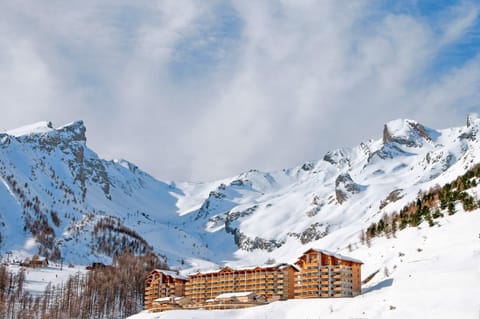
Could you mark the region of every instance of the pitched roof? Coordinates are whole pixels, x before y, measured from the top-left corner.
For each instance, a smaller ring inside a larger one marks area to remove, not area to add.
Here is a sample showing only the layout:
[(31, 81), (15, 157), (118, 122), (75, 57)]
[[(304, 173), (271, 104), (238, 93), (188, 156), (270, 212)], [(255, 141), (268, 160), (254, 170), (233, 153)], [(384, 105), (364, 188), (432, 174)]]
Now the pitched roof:
[(363, 262), (357, 259), (349, 257), (323, 249), (310, 248), (302, 254), (304, 255), (311, 251), (319, 252), (320, 253), (337, 258), (342, 260), (349, 261), (356, 263), (363, 264)]
[(189, 280), (188, 277), (186, 277), (182, 275), (176, 273), (176, 272), (169, 270), (157, 269), (155, 269), (151, 272), (158, 272), (164, 274), (164, 275), (172, 277), (172, 278), (182, 280), (187, 281)]
[(296, 270), (299, 271), (300, 269), (297, 265), (284, 263), (277, 263), (279, 264), (260, 265), (248, 266), (236, 268), (232, 268), (228, 266), (226, 266), (220, 269), (204, 272), (198, 272), (191, 275), (191, 276), (200, 275), (205, 275), (216, 274), (224, 272), (250, 271), (252, 271), (258, 269), (273, 269), (277, 268), (281, 270), (282, 270), (290, 266)]

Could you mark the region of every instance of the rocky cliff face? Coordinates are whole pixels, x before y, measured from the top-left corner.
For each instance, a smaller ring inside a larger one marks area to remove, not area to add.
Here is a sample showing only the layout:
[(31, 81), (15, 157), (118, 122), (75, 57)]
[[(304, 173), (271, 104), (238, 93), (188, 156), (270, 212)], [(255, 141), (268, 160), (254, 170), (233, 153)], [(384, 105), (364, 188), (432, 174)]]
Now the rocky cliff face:
[(419, 147), (423, 146), (425, 142), (432, 142), (439, 134), (437, 131), (427, 128), (421, 124), (411, 120), (395, 120), (397, 121), (392, 121), (384, 125), (383, 136), (383, 143), (386, 144), (390, 142), (394, 142), (398, 144), (403, 145), (410, 147)]
[(349, 173), (344, 173), (337, 176), (335, 182), (335, 192), (336, 198), (338, 203), (341, 204), (347, 200), (353, 195), (357, 194), (366, 189), (366, 187), (358, 184), (354, 182)]

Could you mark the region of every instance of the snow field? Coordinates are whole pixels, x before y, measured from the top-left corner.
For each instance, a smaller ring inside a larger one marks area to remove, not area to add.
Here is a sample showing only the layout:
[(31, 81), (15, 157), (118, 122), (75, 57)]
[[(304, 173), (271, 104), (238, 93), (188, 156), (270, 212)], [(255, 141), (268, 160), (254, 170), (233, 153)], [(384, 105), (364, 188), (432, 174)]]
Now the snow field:
[(17, 265), (8, 265), (8, 271), (16, 275), (22, 267), (25, 271), (25, 281), (24, 288), (32, 294), (42, 294), (49, 283), (52, 285), (59, 285), (67, 281), (70, 276), (73, 276), (79, 273), (84, 275), (87, 271), (85, 266), (79, 266), (69, 267), (65, 265), (61, 268), (59, 264), (55, 264), (44, 268), (30, 268)]
[[(374, 238), (370, 248), (362, 245), (352, 251), (342, 250), (343, 254), (361, 259), (365, 263), (362, 269), (362, 279), (379, 269), (381, 271), (367, 284), (363, 287), (363, 294), (354, 298), (292, 300), (276, 302), (263, 306), (238, 310), (180, 310), (161, 313), (149, 313), (145, 312), (129, 317), (129, 319), (256, 319), (308, 319), (327, 318), (331, 319), (366, 318), (372, 319), (389, 318), (424, 318), (447, 319), (456, 318), (478, 318), (480, 311), (480, 209), (470, 213), (460, 212), (440, 220), (440, 226), (430, 227), (424, 223), (418, 228), (408, 228), (397, 233), (396, 238)], [(388, 277), (384, 267), (388, 269)]]

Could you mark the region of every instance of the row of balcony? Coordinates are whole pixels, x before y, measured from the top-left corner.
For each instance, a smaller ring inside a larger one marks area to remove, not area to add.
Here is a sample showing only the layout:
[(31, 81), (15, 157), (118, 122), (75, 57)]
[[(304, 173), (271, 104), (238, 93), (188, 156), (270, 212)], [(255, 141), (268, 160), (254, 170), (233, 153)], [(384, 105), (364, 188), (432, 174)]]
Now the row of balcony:
[(219, 283), (190, 283), (186, 285), (185, 286), (187, 290), (189, 287), (200, 287), (202, 288), (214, 286), (219, 287), (243, 286), (247, 285), (250, 286), (257, 286), (274, 285), (283, 286), (283, 285), (288, 282), (281, 281), (277, 281), (267, 282), (256, 281), (258, 282), (241, 282)]
[(191, 278), (189, 282), (201, 282), (220, 281), (229, 281), (260, 280), (280, 280), (284, 278), (285, 276), (281, 275), (283, 276), (250, 276), (220, 277), (201, 277)]
[(311, 262), (303, 263), (303, 265), (302, 269), (309, 268), (307, 267), (312, 267), (314, 266), (318, 268), (340, 268), (347, 267), (351, 268), (350, 266), (342, 265), (330, 265), (322, 264), (324, 265), (318, 263), (317, 261), (315, 261)]
[[(196, 295), (205, 293), (212, 294), (219, 294), (223, 293), (227, 291), (245, 291), (245, 289), (240, 288), (242, 289), (217, 289), (203, 290), (189, 291), (185, 291), (185, 294), (189, 294)], [(270, 294), (283, 294), (288, 289), (281, 289), (267, 288), (264, 288), (260, 289), (250, 289), (246, 291), (254, 291), (257, 293), (264, 292)]]
[(340, 277), (318, 276), (299, 276), (294, 279), (295, 282), (310, 281), (340, 281), (344, 280), (344, 279)]
[(259, 282), (257, 281), (264, 282), (277, 282), (282, 281), (284, 280), (283, 276), (282, 278), (239, 278), (234, 279), (232, 278), (219, 280), (212, 279), (214, 280), (192, 280), (187, 283), (187, 285), (199, 284), (216, 283), (220, 283), (241, 282)]
[(296, 275), (307, 273), (327, 274), (341, 274), (343, 275), (348, 274), (353, 272), (349, 269), (344, 269), (340, 270), (336, 269), (329, 270), (323, 269), (319, 269), (314, 267), (310, 269), (304, 269), (301, 271), (296, 273)]
[(309, 283), (319, 285), (317, 284), (321, 284), (328, 285), (329, 283), (333, 285), (334, 284), (340, 284), (345, 281), (337, 280), (331, 280), (323, 279), (319, 280), (318, 278), (315, 280), (310, 279), (296, 280), (294, 283), (295, 286), (309, 284)]
[(277, 285), (281, 286), (285, 283), (282, 279), (278, 281), (265, 282), (259, 281), (243, 281), (224, 283), (217, 282), (211, 283), (213, 282), (207, 283), (189, 283), (185, 286), (186, 288), (191, 287), (205, 287), (216, 286), (220, 287), (231, 286), (256, 286), (273, 285)]
[[(186, 293), (185, 296), (188, 297), (190, 296), (195, 298), (206, 297), (211, 298), (219, 295), (220, 294), (228, 292), (243, 292), (243, 290), (229, 290), (227, 291), (208, 291), (193, 293)], [(263, 295), (267, 297), (278, 296), (285, 296), (288, 294), (288, 290), (282, 291), (257, 290), (253, 292), (257, 294)]]
[(352, 291), (353, 289), (351, 286), (349, 287), (342, 286), (336, 287), (321, 286), (320, 288), (317, 286), (304, 286), (300, 287), (296, 287), (294, 290), (296, 291), (294, 292), (305, 291), (341, 291), (345, 290), (346, 291)]
[(321, 287), (320, 289), (317, 287), (312, 287), (306, 286), (308, 287), (304, 287), (296, 289), (295, 290), (295, 294), (301, 294), (319, 292), (327, 292), (331, 291), (336, 292), (341, 292), (342, 290), (346, 290), (341, 287), (332, 287), (330, 290), (329, 287)]
[(313, 273), (311, 274), (302, 274), (295, 276), (295, 280), (308, 279), (317, 279), (315, 278), (327, 279), (332, 278), (339, 279), (342, 277), (339, 275), (330, 276), (328, 275), (320, 275)]

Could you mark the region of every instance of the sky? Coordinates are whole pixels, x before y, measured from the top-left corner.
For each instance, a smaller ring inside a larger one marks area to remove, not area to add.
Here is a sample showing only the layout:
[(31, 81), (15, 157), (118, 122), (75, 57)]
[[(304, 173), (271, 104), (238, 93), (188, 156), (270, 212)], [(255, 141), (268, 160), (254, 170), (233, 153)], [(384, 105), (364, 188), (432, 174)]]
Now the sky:
[(468, 112), (480, 112), (480, 3), (476, 1), (414, 0), (204, 0), (135, 0), (76, 0), (68, 1), (0, 0), (0, 131), (40, 121), (52, 121), (55, 127), (80, 119), (86, 123), (88, 145), (105, 159), (121, 158), (131, 161), (160, 180), (206, 181), (235, 175), (253, 168), (268, 171), (296, 166), (310, 160), (320, 159), (331, 149), (354, 146), (371, 138), (381, 138), (384, 122), (399, 118), (410, 118), (434, 128), (464, 125)]

